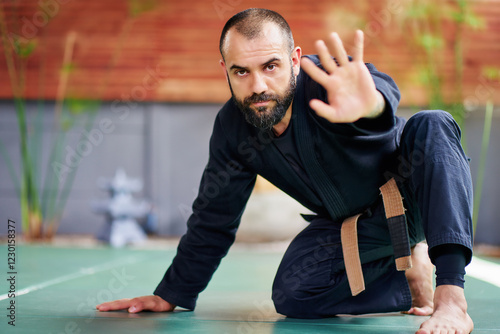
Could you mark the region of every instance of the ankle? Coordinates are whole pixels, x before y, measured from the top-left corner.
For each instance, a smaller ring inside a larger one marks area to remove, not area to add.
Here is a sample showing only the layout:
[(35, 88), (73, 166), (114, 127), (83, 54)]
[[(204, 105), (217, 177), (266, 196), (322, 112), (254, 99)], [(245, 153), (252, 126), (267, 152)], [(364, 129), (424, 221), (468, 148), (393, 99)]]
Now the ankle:
[(465, 298), (464, 289), (458, 286), (454, 285), (440, 285), (436, 287), (434, 297), (434, 301), (435, 311), (439, 308), (444, 306), (449, 307), (457, 307), (466, 312), (467, 308), (467, 303)]

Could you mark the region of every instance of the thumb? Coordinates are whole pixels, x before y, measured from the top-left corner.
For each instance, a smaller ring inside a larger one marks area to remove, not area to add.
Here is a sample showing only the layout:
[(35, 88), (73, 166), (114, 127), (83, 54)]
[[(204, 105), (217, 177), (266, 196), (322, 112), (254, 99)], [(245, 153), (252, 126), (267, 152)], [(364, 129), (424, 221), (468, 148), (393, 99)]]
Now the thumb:
[(312, 109), (317, 113), (317, 115), (326, 119), (331, 122), (338, 122), (337, 117), (336, 109), (322, 101), (317, 99), (312, 99), (309, 104)]

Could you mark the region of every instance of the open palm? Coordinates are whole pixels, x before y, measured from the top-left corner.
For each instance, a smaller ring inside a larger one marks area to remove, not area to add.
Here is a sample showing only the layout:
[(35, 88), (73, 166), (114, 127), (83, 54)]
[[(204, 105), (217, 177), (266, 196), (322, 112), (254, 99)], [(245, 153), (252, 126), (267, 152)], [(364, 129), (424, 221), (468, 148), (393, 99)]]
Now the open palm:
[(328, 47), (322, 40), (316, 42), (316, 46), (321, 63), (325, 71), (319, 68), (309, 58), (302, 58), (301, 66), (311, 78), (323, 86), (327, 93), (328, 103), (315, 99), (310, 101), (311, 108), (316, 111), (318, 115), (334, 123), (345, 123), (354, 122), (363, 117), (376, 117), (384, 110), (384, 98), (376, 89), (374, 82), (363, 60), (363, 33), (358, 30), (355, 37), (352, 61), (350, 61), (337, 33), (331, 33)]

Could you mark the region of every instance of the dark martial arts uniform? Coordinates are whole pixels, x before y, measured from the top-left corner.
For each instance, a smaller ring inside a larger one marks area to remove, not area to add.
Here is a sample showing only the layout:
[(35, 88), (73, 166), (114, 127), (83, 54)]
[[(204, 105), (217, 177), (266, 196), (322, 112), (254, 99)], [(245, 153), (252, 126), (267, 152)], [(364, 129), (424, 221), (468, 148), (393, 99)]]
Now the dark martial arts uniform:
[[(460, 146), (460, 130), (449, 114), (441, 111), (421, 111), (406, 122), (395, 115), (399, 100), (399, 89), (390, 77), (377, 71), (373, 65), (367, 64), (376, 86), (385, 98), (386, 108), (381, 116), (375, 119), (364, 119), (348, 124), (334, 124), (316, 115), (307, 102), (314, 98), (326, 101), (326, 91), (302, 70), (298, 77), (290, 125), (282, 135), (276, 138), (272, 132), (255, 128), (247, 123), (233, 101), (229, 100), (218, 113), (210, 142), (210, 154), (188, 224), (188, 231), (181, 239), (176, 256), (154, 293), (171, 303), (187, 309), (194, 309), (198, 295), (207, 285), (232, 243), (247, 201), (258, 173), (316, 214), (305, 218), (311, 223), (290, 244), (276, 275), (273, 287), (273, 300), (278, 312), (292, 317), (311, 318), (331, 316), (337, 314), (354, 314), (408, 310), (411, 306), (411, 295), (404, 272), (395, 270), (394, 255), (379, 187), (392, 177), (396, 179), (405, 203), (411, 246), (426, 238), (432, 260), (437, 266), (437, 283), (463, 286), (463, 269), (472, 257), (472, 186), (468, 161)], [(343, 220), (358, 213), (363, 213), (358, 222), (359, 250), (366, 290), (353, 298), (347, 281), (340, 238), (340, 230)], [(317, 56), (309, 57), (319, 66)]]

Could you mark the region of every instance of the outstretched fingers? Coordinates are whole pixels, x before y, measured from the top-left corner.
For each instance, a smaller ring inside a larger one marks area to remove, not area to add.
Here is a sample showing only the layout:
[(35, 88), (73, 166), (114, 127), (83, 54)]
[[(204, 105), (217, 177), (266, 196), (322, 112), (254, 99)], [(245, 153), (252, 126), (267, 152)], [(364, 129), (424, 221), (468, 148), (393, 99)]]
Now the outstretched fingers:
[(363, 117), (376, 117), (383, 111), (384, 99), (378, 92), (367, 68), (363, 62), (363, 49), (364, 37), (362, 31), (358, 30), (355, 35), (352, 53), (354, 61), (350, 61), (344, 46), (338, 34), (334, 32), (326, 39), (326, 44), (322, 40), (315, 43), (321, 66), (317, 66), (310, 59), (302, 58), (301, 67), (313, 80), (323, 86), (327, 93), (327, 101), (311, 100), (309, 105), (320, 116), (333, 123), (347, 123), (356, 121)]
[(310, 59), (306, 57), (302, 57), (301, 60), (301, 69), (302, 69), (315, 81), (324, 86), (328, 83), (329, 75), (324, 71), (314, 64), (314, 62), (310, 60)]
[(328, 39), (329, 44), (329, 48), (331, 51), (333, 56), (336, 60), (340, 66), (344, 66), (349, 63), (349, 59), (347, 55), (347, 53), (339, 36), (338, 33), (334, 32), (330, 35), (329, 41)]
[[(344, 66), (349, 63), (349, 59), (341, 39), (337, 33), (333, 32), (327, 41), (328, 45), (322, 40), (316, 41), (315, 45), (321, 64), (325, 71), (322, 70), (316, 66), (313, 62), (306, 58), (302, 58), (301, 62), (301, 66), (312, 79), (324, 86), (327, 83), (329, 76), (333, 74), (339, 66)], [(353, 61), (359, 61), (363, 62), (364, 44), (364, 35), (361, 30), (357, 30), (355, 34), (354, 43), (352, 54)]]
[(315, 44), (318, 55), (321, 63), (324, 69), (330, 74), (334, 72), (337, 67), (337, 65), (331, 55), (324, 41), (322, 40), (318, 40)]
[(362, 31), (361, 30), (357, 30), (355, 35), (354, 42), (354, 47), (352, 51), (353, 62), (354, 61), (359, 61), (363, 62), (364, 44), (364, 35)]

